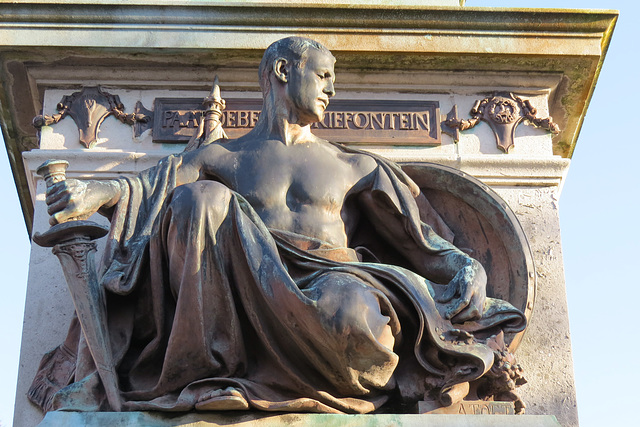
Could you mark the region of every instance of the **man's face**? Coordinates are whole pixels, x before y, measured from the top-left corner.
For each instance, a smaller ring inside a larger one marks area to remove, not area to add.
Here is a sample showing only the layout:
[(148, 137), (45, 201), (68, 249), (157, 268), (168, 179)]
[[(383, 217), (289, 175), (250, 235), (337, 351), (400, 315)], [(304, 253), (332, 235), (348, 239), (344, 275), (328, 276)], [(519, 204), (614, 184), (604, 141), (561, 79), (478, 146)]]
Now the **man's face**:
[(306, 52), (307, 58), (305, 65), (301, 67), (291, 65), (290, 76), (287, 86), (287, 93), (298, 119), (298, 124), (305, 125), (323, 120), (324, 112), (329, 103), (329, 98), (335, 95), (333, 83), (335, 79), (334, 68), (335, 58), (331, 55), (313, 48), (311, 48)]

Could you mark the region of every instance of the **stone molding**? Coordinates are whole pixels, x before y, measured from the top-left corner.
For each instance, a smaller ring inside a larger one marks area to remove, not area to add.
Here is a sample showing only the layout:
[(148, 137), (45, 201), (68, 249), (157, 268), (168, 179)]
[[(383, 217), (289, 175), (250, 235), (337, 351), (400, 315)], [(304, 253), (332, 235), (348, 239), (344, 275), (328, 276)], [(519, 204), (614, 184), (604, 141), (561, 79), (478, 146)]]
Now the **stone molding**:
[[(387, 157), (396, 162), (432, 162), (456, 168), (473, 176), (490, 186), (528, 186), (532, 187), (549, 186), (560, 186), (570, 164), (570, 160), (555, 156), (543, 158), (522, 158), (480, 155), (474, 156), (409, 156), (405, 153), (386, 150), (382, 153), (372, 150), (367, 150)], [(36, 174), (37, 167), (49, 159), (63, 159), (71, 163), (66, 176), (74, 178), (112, 179), (122, 175), (133, 175), (155, 165), (158, 161), (171, 153), (163, 150), (148, 152), (134, 152), (90, 151), (78, 149), (79, 150), (34, 150), (23, 153), (23, 160), (33, 201), (35, 201), (37, 180), (42, 178)]]
[[(283, 32), (313, 29), (315, 33), (333, 32), (350, 33), (358, 32), (370, 39), (373, 34), (392, 30), (403, 35), (431, 30), (443, 34), (473, 36), (471, 32), (484, 33), (494, 39), (518, 32), (521, 40), (508, 46), (503, 45), (496, 53), (523, 47), (522, 42), (546, 43), (535, 38), (543, 33), (555, 38), (599, 38), (610, 29), (611, 18), (618, 15), (615, 11), (599, 10), (523, 9), (452, 7), (435, 7), (424, 2), (419, 5), (390, 5), (386, 2), (362, 4), (338, 3), (234, 2), (185, 2), (181, 3), (157, 1), (141, 2), (39, 2), (3, 4), (0, 20), (3, 24), (2, 33), (11, 28), (17, 31), (16, 35), (7, 40), (11, 45), (66, 46), (114, 46), (119, 36), (103, 39), (93, 38), (83, 40), (61, 34), (61, 30), (83, 30), (97, 35), (102, 30), (130, 29), (132, 33), (123, 35), (129, 38), (144, 28), (154, 34), (182, 29), (190, 29), (195, 35), (206, 26), (216, 25), (220, 33), (236, 34), (249, 31), (267, 31), (274, 34), (272, 25), (277, 25)], [(222, 46), (223, 40), (210, 38), (193, 47), (204, 48), (226, 47), (230, 49), (250, 42), (244, 37), (235, 37), (234, 46)], [(166, 47), (182, 41), (180, 37), (166, 38), (150, 37), (144, 40), (146, 47)], [(486, 45), (466, 46), (462, 43), (456, 43), (447, 50), (483, 50)], [(546, 45), (545, 53), (569, 54), (559, 45)], [(59, 37), (36, 43), (37, 36), (59, 32)], [(271, 41), (255, 39), (256, 48), (265, 48)], [(366, 50), (366, 43), (352, 45), (350, 50)], [(416, 51), (416, 46), (396, 46), (399, 50)], [(30, 30), (32, 37), (18, 38)]]
[[(372, 6), (376, 6), (380, 4), (380, 0), (298, 0), (291, 6), (296, 7), (303, 7), (329, 5)], [(418, 6), (463, 6), (466, 0), (384, 0), (384, 6), (405, 6), (409, 7)], [(212, 4), (217, 5), (223, 4), (227, 5), (252, 6), (262, 6), (282, 3), (283, 0), (183, 0), (181, 4), (186, 4), (190, 3), (194, 5)], [(122, 0), (64, 0), (64, 3), (75, 4), (105, 5), (122, 4)], [(174, 5), (176, 1), (170, 0), (127, 0), (127, 4), (142, 5)], [(61, 2), (60, 0), (41, 0), (37, 1), (19, 0), (17, 2), (24, 2), (46, 4), (57, 4)]]

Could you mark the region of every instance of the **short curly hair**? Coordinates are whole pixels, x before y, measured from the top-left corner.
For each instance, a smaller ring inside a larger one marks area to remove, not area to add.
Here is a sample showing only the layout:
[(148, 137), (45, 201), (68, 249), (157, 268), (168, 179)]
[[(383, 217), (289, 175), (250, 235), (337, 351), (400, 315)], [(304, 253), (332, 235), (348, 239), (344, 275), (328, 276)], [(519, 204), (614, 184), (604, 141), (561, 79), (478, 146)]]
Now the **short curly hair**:
[(281, 39), (271, 44), (265, 51), (259, 67), (259, 78), (260, 84), (263, 94), (267, 94), (270, 90), (270, 74), (273, 70), (272, 65), (275, 60), (280, 57), (292, 62), (297, 67), (302, 67), (305, 65), (309, 48), (313, 48), (332, 56), (330, 50), (318, 42), (308, 38), (294, 36)]

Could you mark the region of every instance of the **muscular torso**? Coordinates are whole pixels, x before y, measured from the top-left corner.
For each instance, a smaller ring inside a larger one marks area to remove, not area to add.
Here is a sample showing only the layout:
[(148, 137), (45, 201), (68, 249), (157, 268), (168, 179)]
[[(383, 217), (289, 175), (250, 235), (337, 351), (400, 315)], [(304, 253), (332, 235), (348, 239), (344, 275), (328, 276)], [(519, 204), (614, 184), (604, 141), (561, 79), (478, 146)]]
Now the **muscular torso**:
[(287, 146), (280, 141), (264, 141), (239, 140), (221, 144), (213, 144), (200, 151), (200, 178), (219, 180), (233, 190), (245, 197), (268, 227), (297, 233), (312, 237), (340, 246), (346, 246), (349, 229), (357, 220), (358, 211), (344, 208), (348, 197), (367, 185), (367, 179), (376, 167), (376, 162), (367, 155), (346, 153), (326, 142), (314, 141)]

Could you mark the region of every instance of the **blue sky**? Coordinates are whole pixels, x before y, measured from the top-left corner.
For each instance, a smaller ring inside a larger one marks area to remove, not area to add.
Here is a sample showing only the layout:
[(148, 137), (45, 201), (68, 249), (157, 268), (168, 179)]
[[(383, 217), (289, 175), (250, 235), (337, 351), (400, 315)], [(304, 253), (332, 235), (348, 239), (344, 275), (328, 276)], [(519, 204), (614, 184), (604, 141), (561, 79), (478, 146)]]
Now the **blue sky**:
[[(537, 0), (533, 1), (467, 0), (466, 6), (560, 8), (595, 8), (620, 10), (620, 18), (586, 118), (560, 200), (562, 235), (580, 421), (583, 427), (609, 425), (635, 425), (640, 371), (635, 365), (640, 348), (632, 328), (638, 321), (634, 315), (640, 311), (640, 280), (637, 268), (640, 263), (638, 246), (640, 242), (640, 193), (637, 182), (640, 169), (640, 147), (637, 132), (640, 66), (635, 45), (640, 38), (640, 2), (629, 0)], [(3, 202), (0, 217), (3, 233), (0, 267), (4, 277), (0, 302), (0, 338), (4, 345), (0, 357), (0, 426), (11, 425), (30, 246), (5, 150), (0, 150), (0, 180), (6, 184), (0, 187), (0, 198)]]

